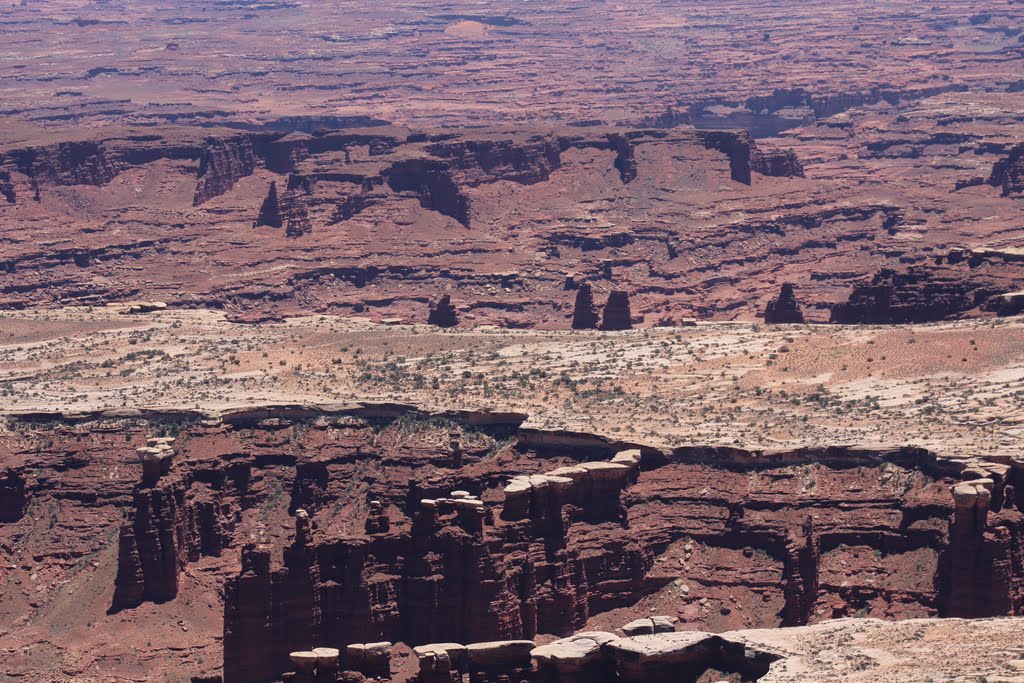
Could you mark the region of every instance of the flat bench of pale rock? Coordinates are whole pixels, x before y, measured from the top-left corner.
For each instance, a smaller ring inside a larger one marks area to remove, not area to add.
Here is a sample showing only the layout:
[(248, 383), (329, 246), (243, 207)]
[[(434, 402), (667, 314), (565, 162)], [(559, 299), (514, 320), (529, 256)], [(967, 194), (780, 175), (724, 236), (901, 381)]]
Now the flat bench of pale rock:
[(573, 675), (591, 671), (595, 668), (612, 667), (612, 660), (605, 656), (601, 647), (619, 638), (613, 634), (606, 632), (582, 632), (580, 633), (533, 649), (530, 654), (540, 670), (553, 671), (560, 675)]

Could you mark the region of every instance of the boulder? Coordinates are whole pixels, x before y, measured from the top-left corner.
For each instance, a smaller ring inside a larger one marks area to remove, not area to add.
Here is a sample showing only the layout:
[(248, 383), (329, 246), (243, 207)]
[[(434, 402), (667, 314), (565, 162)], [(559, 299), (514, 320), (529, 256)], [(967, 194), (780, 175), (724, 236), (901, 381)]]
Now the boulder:
[(304, 674), (312, 674), (315, 672), (319, 657), (314, 651), (297, 651), (290, 653), (289, 657), (298, 672)]
[(347, 670), (360, 672), (368, 676), (381, 677), (390, 677), (390, 661), (392, 642), (380, 642), (364, 644), (351, 644), (346, 647), (345, 666)]
[(151, 486), (157, 482), (161, 476), (168, 473), (174, 453), (173, 449), (166, 443), (161, 443), (155, 446), (149, 446), (138, 448), (136, 452), (138, 457), (142, 464), (143, 472), (142, 480), (144, 485)]
[(447, 674), (460, 671), (463, 667), (467, 650), (466, 646), (456, 643), (436, 643), (412, 648), (418, 660), (421, 680), (439, 674)]
[(687, 680), (701, 675), (707, 668), (740, 665), (744, 662), (745, 645), (711, 634), (694, 631), (662, 633), (617, 639), (606, 644), (604, 649), (615, 659), (620, 681), (637, 683), (664, 680)]
[(595, 461), (582, 463), (578, 466), (588, 472), (589, 478), (597, 482), (608, 482), (619, 484), (624, 482), (629, 472), (629, 466), (620, 462)]
[(632, 621), (622, 627), (623, 633), (627, 636), (635, 636), (659, 633), (667, 633), (675, 631), (676, 618), (667, 616), (655, 616), (648, 618), (643, 618)]

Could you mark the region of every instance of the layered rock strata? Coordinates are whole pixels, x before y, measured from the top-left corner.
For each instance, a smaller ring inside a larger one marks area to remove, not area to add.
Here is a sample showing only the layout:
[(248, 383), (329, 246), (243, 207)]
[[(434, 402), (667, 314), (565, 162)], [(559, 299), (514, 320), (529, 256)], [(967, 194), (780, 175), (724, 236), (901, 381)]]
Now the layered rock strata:
[[(721, 447), (635, 448), (591, 436), (519, 431), (508, 416), (429, 417), (381, 406), (326, 414), (310, 409), (243, 411), (183, 428), (175, 440), (139, 439), (137, 427), (82, 422), (53, 433), (38, 462), (28, 449), (0, 480), (0, 497), (7, 520), (0, 528), (4, 547), (21, 547), (50, 499), (82, 519), (53, 521), (61, 536), (60, 556), (82, 552), (102, 538), (93, 526), (114, 523), (120, 508), (129, 510), (116, 545), (117, 572), (112, 619), (144, 619), (167, 608), (135, 605), (170, 600), (174, 609), (191, 603), (182, 586), (218, 585), (224, 574), (224, 680), (273, 681), (292, 668), (291, 653), (401, 642), (411, 646), (505, 641), (618, 629), (630, 619), (629, 632), (675, 629), (713, 631), (810, 623), (854, 614), (884, 617), (1017, 614), (1022, 611), (1018, 464), (1010, 458), (987, 460), (944, 459), (914, 448), (879, 451), (839, 448), (758, 453)], [(469, 670), (457, 650), (433, 650), (435, 681)], [(115, 462), (132, 456), (135, 486), (106, 478)], [(354, 669), (378, 676), (382, 666), (366, 663)], [(48, 594), (33, 592), (33, 599), (47, 606)], [(37, 549), (40, 565), (56, 561)], [(88, 485), (91, 476), (104, 477), (104, 486)]]
[[(743, 624), (755, 613), (777, 625), (797, 625), (867, 609), (887, 614), (956, 614), (965, 600), (986, 614), (1015, 613), (1024, 584), (1014, 568), (1013, 542), (1022, 529), (1016, 512), (1005, 508), (989, 538), (978, 541), (979, 516), (971, 516), (970, 536), (961, 533), (960, 512), (947, 531), (945, 516), (958, 507), (956, 484), (921, 452), (906, 450), (889, 454), (879, 483), (852, 498), (841, 514), (811, 516), (799, 505), (785, 504), (788, 485), (829, 495), (874, 468), (851, 454), (828, 454), (795, 480), (759, 466), (748, 472), (696, 465), (703, 451), (682, 449), (668, 457), (626, 450), (607, 460), (573, 462), (537, 474), (514, 476), (497, 500), (487, 487), (468, 485), (440, 496), (411, 481), (401, 500), (391, 498), (389, 529), (352, 538), (320, 538), (297, 554), (294, 541), (280, 570), (261, 564), (270, 580), (249, 569), (229, 588), (226, 606), (225, 671), (235, 671), (245, 656), (240, 644), (257, 642), (276, 651), (280, 667), (289, 652), (260, 637), (265, 624), (290, 631), (303, 622), (313, 626), (301, 648), (322, 644), (332, 647), (378, 639), (415, 645), (489, 638), (530, 638), (541, 633), (568, 635), (600, 620), (601, 613), (656, 596), (677, 595), (680, 622)], [(458, 653), (432, 646), (423, 651), (428, 680), (445, 680), (459, 670)], [(727, 566), (734, 579), (684, 578), (694, 566)], [(774, 483), (758, 494), (727, 503), (737, 492), (748, 490), (750, 477)], [(260, 594), (259, 615), (246, 621), (244, 595)], [(283, 669), (270, 667), (262, 677), (228, 676), (226, 682), (268, 680)], [(972, 581), (992, 586), (984, 601), (972, 598)], [(248, 592), (244, 584), (269, 580), (261, 590)], [(656, 502), (642, 499), (643, 491), (658, 491)], [(843, 461), (843, 469), (832, 470), (821, 463)], [(301, 600), (286, 585), (301, 585)], [(305, 568), (290, 558), (308, 556)], [(649, 621), (650, 630), (659, 631), (661, 621)], [(656, 675), (639, 668), (634, 676)], [(1005, 491), (1006, 473), (996, 488)], [(314, 508), (328, 502), (318, 496)], [(939, 478), (926, 485), (924, 476)]]
[(239, 179), (250, 175), (254, 172), (256, 163), (251, 140), (245, 137), (223, 139), (213, 138), (206, 141), (201, 151), (197, 185), (192, 204), (198, 206), (229, 191)]
[[(0, 306), (40, 305), (46, 297), (67, 302), (61, 287), (88, 305), (122, 299), (156, 298), (177, 305), (215, 305), (242, 320), (248, 310), (327, 308), (408, 318), (417, 302), (455, 289), (474, 319), (514, 326), (536, 325), (538, 320), (565, 320), (561, 273), (571, 266), (582, 280), (606, 279), (649, 300), (701, 297), (684, 272), (701, 271), (700, 241), (681, 237), (682, 219), (710, 194), (760, 192), (762, 184), (800, 182), (791, 155), (759, 148), (742, 131), (582, 128), (523, 131), (417, 132), (395, 127), (284, 133), (266, 129), (243, 133), (221, 130), (199, 135), (195, 130), (169, 127), (159, 131), (107, 130), (93, 142), (5, 147), (0, 162), (3, 187), (10, 185), (10, 196), (40, 192), (41, 210), (0, 202), (10, 224), (26, 224), (38, 240), (16, 240), (0, 251)], [(584, 177), (589, 194), (613, 193), (635, 208), (606, 221), (603, 209), (586, 220), (572, 205), (591, 201), (570, 188)], [(131, 232), (114, 232), (81, 223), (81, 206), (105, 206), (104, 220), (131, 222)], [(144, 195), (139, 206), (125, 200), (121, 188), (130, 184)], [(189, 215), (170, 230), (157, 228), (172, 215)], [(254, 224), (284, 231), (235, 231)], [(790, 181), (767, 180), (762, 174), (790, 174)], [(209, 257), (231, 267), (206, 269)], [(546, 255), (540, 267), (529, 265), (535, 253)], [(57, 250), (30, 246), (41, 242), (63, 245)], [(523, 247), (508, 253), (509, 236)], [(641, 206), (657, 206), (656, 215), (638, 211)], [(269, 270), (261, 265), (270, 258), (280, 265)], [(675, 317), (692, 317), (699, 312), (687, 309)], [(143, 282), (136, 265), (149, 273)], [(320, 232), (323, 240), (303, 239)]]

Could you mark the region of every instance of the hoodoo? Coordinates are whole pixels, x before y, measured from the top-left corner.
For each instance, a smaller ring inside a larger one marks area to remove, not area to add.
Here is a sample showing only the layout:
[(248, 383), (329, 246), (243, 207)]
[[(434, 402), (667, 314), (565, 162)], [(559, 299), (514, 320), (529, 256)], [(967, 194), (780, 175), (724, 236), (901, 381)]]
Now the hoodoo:
[(280, 208), (276, 181), (271, 181), (267, 195), (261, 205), (255, 225), (279, 228), (283, 227), (283, 219)]
[(794, 293), (794, 286), (789, 283), (784, 283), (781, 288), (778, 298), (768, 303), (764, 315), (764, 322), (769, 324), (792, 323), (804, 323), (804, 317)]
[(613, 290), (610, 294), (604, 308), (600, 329), (606, 331), (627, 330), (632, 328), (632, 320), (628, 293), (621, 290)]
[(451, 302), (451, 298), (449, 294), (445, 294), (430, 305), (427, 322), (428, 324), (444, 328), (453, 327), (458, 324), (458, 315), (454, 306)]
[(583, 282), (577, 291), (573, 310), (572, 329), (595, 329), (598, 327), (599, 317), (594, 304), (591, 284)]

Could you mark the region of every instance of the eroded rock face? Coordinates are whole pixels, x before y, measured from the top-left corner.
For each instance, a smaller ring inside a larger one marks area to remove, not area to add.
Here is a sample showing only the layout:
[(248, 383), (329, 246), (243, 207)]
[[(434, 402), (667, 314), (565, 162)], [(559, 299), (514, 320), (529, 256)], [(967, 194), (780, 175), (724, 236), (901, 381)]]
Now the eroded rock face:
[(768, 303), (764, 315), (764, 322), (769, 324), (798, 323), (804, 323), (804, 317), (794, 292), (794, 286), (789, 283), (784, 283), (781, 288), (778, 298)]
[(701, 133), (701, 139), (706, 147), (725, 153), (729, 159), (731, 176), (732, 180), (747, 185), (751, 185), (751, 151), (754, 144), (749, 134), (744, 131), (708, 131)]
[(193, 204), (198, 206), (229, 191), (239, 179), (251, 175), (255, 169), (255, 159), (251, 140), (244, 136), (224, 139), (216, 138), (208, 139), (201, 150), (197, 184)]
[[(529, 640), (540, 633), (568, 637), (581, 631), (617, 631), (627, 619), (642, 617), (656, 631), (678, 619), (678, 630), (787, 626), (856, 614), (890, 618), (958, 614), (968, 605), (980, 615), (1021, 612), (1024, 581), (1019, 572), (1022, 527), (1016, 469), (988, 461), (954, 462), (911, 448), (876, 452), (848, 448), (752, 453), (740, 449), (624, 449), (606, 439), (544, 439), (541, 433), (516, 440), (507, 428), (474, 419), (472, 431), (457, 423), (416, 422), (355, 413), (320, 415), (313, 410), (249, 411), (230, 416), (224, 424), (191, 425), (173, 442), (174, 457), (156, 475), (134, 485), (106, 480), (112, 466), (103, 457), (135, 467), (133, 481), (142, 481), (146, 459), (135, 458), (134, 448), (159, 448), (134, 435), (127, 445), (124, 434), (109, 426), (53, 432), (38, 448), (20, 451), (25, 468), (53, 461), (75, 463), (58, 477), (24, 477), (15, 467), (19, 500), (55, 501), (80, 518), (73, 526), (59, 521), (61, 553), (86, 551), (101, 539), (89, 523), (110, 527), (125, 507), (130, 513), (115, 542), (118, 547), (115, 607), (119, 614), (142, 620), (160, 605), (129, 612), (142, 601), (182, 603), (182, 586), (215, 585), (229, 575), (224, 594), (224, 675), (227, 683), (269, 681), (292, 669), (291, 653), (399, 641), (411, 645)], [(434, 682), (469, 668), (458, 648), (424, 657)], [(0, 542), (17, 549), (35, 521), (27, 515), (0, 526)]]
[(1004, 196), (1024, 194), (1024, 142), (1013, 148), (1007, 157), (997, 162), (993, 167), (988, 183), (993, 186), (1000, 187)]
[(222, 472), (214, 473), (186, 467), (174, 468), (173, 439), (149, 439), (147, 446), (137, 449), (142, 468), (141, 481), (134, 488), (132, 506), (127, 512), (118, 537), (118, 565), (112, 609), (117, 610), (135, 607), (145, 601), (160, 602), (174, 599), (178, 594), (180, 574), (188, 564), (205, 555), (219, 555), (230, 541), (230, 531), (235, 521), (230, 504), (225, 504), (225, 496), (238, 496), (240, 492)]
[(10, 172), (4, 171), (0, 171), (0, 193), (6, 200), (10, 204), (16, 204), (16, 190), (11, 178)]
[(838, 305), (832, 309), (830, 322), (842, 324), (893, 324), (931, 322), (947, 319), (974, 307), (974, 299), (970, 295), (967, 282), (923, 270), (910, 269), (903, 272), (885, 270), (876, 274), (868, 284), (855, 287), (848, 302)]
[(1021, 291), (1020, 279), (1024, 277), (1024, 256), (1017, 249), (957, 248), (933, 259), (929, 265), (879, 271), (869, 280), (855, 286), (847, 302), (832, 307), (831, 322), (850, 324), (897, 324), (915, 322), (932, 322), (989, 312), (999, 315), (1018, 314), (1020, 303), (1016, 294)]
[(312, 192), (313, 180), (305, 176), (290, 174), (287, 181), (287, 189), (280, 201), (282, 215), (285, 221), (285, 235), (290, 238), (296, 238), (312, 232), (313, 228), (309, 213), (307, 197)]
[(186, 503), (187, 483), (180, 478), (168, 476), (161, 482), (164, 475), (169, 475), (172, 456), (170, 446), (163, 444), (163, 448), (149, 446), (139, 449), (139, 457), (143, 467), (142, 480), (134, 492), (133, 510), (128, 513), (119, 533), (118, 550), (118, 569), (112, 606), (114, 610), (134, 607), (145, 601), (161, 602), (173, 599), (177, 595), (179, 573), (188, 563), (199, 558), (201, 550), (200, 532), (194, 510)]
[[(951, 486), (951, 492), (956, 508), (949, 524), (951, 567), (949, 577), (949, 597), (945, 615), (957, 617), (974, 617), (1016, 613), (1024, 597), (1012, 587), (1014, 569), (1024, 558), (1020, 545), (1020, 512), (1006, 509), (1020, 502), (1006, 495), (1011, 487), (1002, 488), (1007, 472), (1004, 468), (982, 468), (962, 473), (969, 479)], [(988, 524), (992, 509), (1002, 507), (1001, 518), (1013, 520), (1009, 523)]]
[(28, 497), (25, 480), (20, 472), (8, 469), (0, 478), (0, 522), (16, 522), (24, 515), (28, 504)]
[(416, 159), (395, 163), (387, 172), (388, 182), (392, 190), (401, 193), (410, 193), (418, 199), (422, 207), (454, 219), (465, 227), (469, 227), (470, 215), (470, 199), (461, 189), (454, 178), (448, 165), (440, 162)]
[[(623, 453), (604, 461), (568, 463), (540, 474), (516, 476), (504, 489), (504, 502), (487, 502), (470, 493), (475, 486), (428, 497), (414, 481), (403, 494), (376, 497), (391, 509), (389, 530), (363, 536), (317, 541), (309, 550), (309, 570), (319, 572), (319, 584), (305, 593), (314, 601), (294, 610), (275, 592), (269, 612), (278, 623), (312, 620), (311, 643), (366, 642), (375, 638), (412, 643), (469, 642), (476, 638), (515, 639), (542, 633), (568, 634), (600, 621), (601, 612), (656, 591), (679, 591), (683, 605), (678, 618), (722, 625), (747, 622), (752, 614), (764, 614), (774, 624), (796, 625), (865, 608), (924, 615), (946, 612), (950, 597), (940, 587), (948, 542), (943, 517), (955, 506), (942, 484), (914, 484), (913, 468), (859, 492), (868, 508), (844, 507), (813, 519), (789, 503), (788, 486), (812, 480), (818, 497), (846, 490), (843, 479), (879, 476), (870, 466), (830, 470), (815, 464), (815, 472), (790, 483), (772, 474), (773, 485), (748, 499), (759, 470), (742, 473), (683, 464), (697, 453), (679, 452), (668, 463), (640, 468), (641, 453)], [(683, 592), (675, 578), (698, 566), (730, 566), (727, 585), (693, 575)], [(1001, 583), (990, 609), (1011, 609), (1022, 580), (1014, 576)], [(420, 660), (436, 681), (450, 675), (454, 664), (432, 650)], [(907, 466), (930, 468), (919, 452), (886, 454)], [(906, 490), (898, 511), (866, 502)], [(531, 550), (537, 542), (559, 550), (539, 565)], [(864, 566), (865, 562), (879, 567), (884, 580), (839, 565)], [(1010, 535), (1018, 533), (1016, 513), (1001, 518)], [(231, 604), (226, 615), (245, 613), (246, 606)], [(657, 491), (657, 503), (645, 502), (643, 491)], [(317, 495), (315, 509), (329, 504), (330, 496)], [(672, 549), (654, 562), (653, 547)], [(639, 666), (634, 680), (654, 674)], [(917, 522), (906, 528), (899, 520), (905, 515)], [(910, 563), (919, 569), (910, 574), (899, 568)], [(529, 592), (510, 590), (511, 585), (530, 586)], [(405, 520), (396, 522), (396, 508), (404, 511)], [(226, 657), (242, 656), (226, 645)], [(369, 585), (353, 577), (376, 577)], [(856, 454), (836, 455), (850, 463)], [(269, 568), (272, 578), (286, 570)]]
[(756, 147), (751, 154), (751, 170), (762, 175), (780, 177), (804, 177), (803, 165), (792, 150), (784, 150), (766, 149), (762, 147)]
[(86, 185), (101, 186), (110, 182), (118, 173), (117, 165), (108, 158), (106, 147), (102, 142), (88, 141), (61, 142), (56, 145), (16, 151), (12, 154), (19, 168), (35, 182), (42, 181), (62, 185)]
[[(27, 243), (14, 242), (0, 253), (0, 280), (19, 269), (30, 269), (41, 274), (26, 285), (23, 279), (0, 283), (0, 306), (37, 305), (45, 297), (61, 300), (60, 287), (87, 293), (91, 302), (131, 297), (224, 303), (228, 307), (316, 308), (330, 300), (343, 308), (358, 308), (374, 317), (411, 317), (412, 283), (430, 299), (442, 294), (438, 272), (469, 258), (473, 265), (452, 270), (445, 283), (470, 305), (476, 321), (525, 326), (563, 319), (571, 296), (552, 277), (553, 270), (533, 268), (524, 254), (545, 253), (586, 281), (616, 273), (616, 283), (645, 298), (672, 301), (672, 309), (697, 290), (680, 286), (687, 278), (678, 270), (702, 272), (704, 256), (696, 257), (702, 239), (689, 246), (679, 238), (680, 218), (717, 193), (747, 193), (729, 180), (752, 164), (753, 141), (736, 131), (699, 132), (683, 129), (541, 129), (539, 131), (419, 131), (392, 128), (283, 133), (267, 130), (208, 137), (193, 130), (111, 132), (85, 149), (61, 152), (60, 145), (24, 146), (4, 151), (0, 171), (11, 177), (11, 185), (41, 195), (54, 183), (104, 183), (120, 173), (129, 184), (146, 177), (141, 206), (125, 204), (120, 184), (102, 191), (62, 190), (47, 198), (44, 212), (13, 207), (0, 200), (12, 224), (24, 219), (43, 227), (41, 238), (69, 245), (58, 252), (27, 249)], [(129, 239), (84, 227), (69, 242), (68, 227), (81, 224), (75, 215), (83, 201), (103, 201), (113, 215), (133, 220), (158, 210), (194, 212), (172, 231), (149, 229), (167, 219), (156, 214), (133, 230)], [(592, 200), (579, 195), (574, 186), (585, 179), (586, 193), (621, 195), (627, 206), (654, 206), (657, 211), (630, 210), (609, 220), (582, 208)], [(373, 296), (356, 291), (366, 283), (325, 276), (362, 270), (378, 275)], [(225, 222), (284, 228), (283, 234), (257, 230), (225, 239)], [(183, 278), (212, 257), (232, 265), (210, 273), (209, 279)], [(634, 266), (647, 261), (650, 279), (676, 282), (668, 288), (633, 281), (645, 270)], [(261, 191), (257, 182), (238, 182), (257, 171), (276, 189)], [(322, 230), (323, 239), (298, 244), (281, 238), (300, 238)], [(268, 270), (257, 266), (272, 257), (288, 267)], [(508, 235), (515, 233), (520, 249), (507, 253)], [(215, 254), (198, 254), (197, 243), (210, 244)], [(552, 216), (581, 216), (592, 218), (552, 222)], [(145, 282), (134, 276), (136, 266), (146, 268)], [(428, 249), (410, 248), (429, 239), (435, 245)], [(633, 302), (634, 309), (649, 309), (651, 301)], [(674, 317), (690, 317), (696, 312), (676, 310)], [(820, 222), (799, 217), (798, 223), (815, 226)], [(853, 223), (871, 215), (856, 211)], [(621, 266), (628, 280), (618, 284)], [(789, 227), (769, 226), (776, 234)]]

